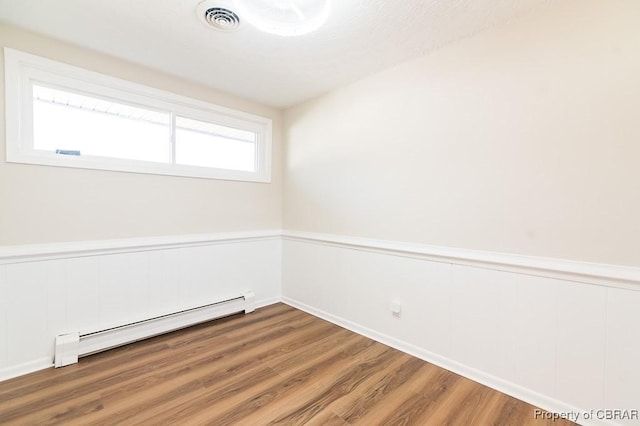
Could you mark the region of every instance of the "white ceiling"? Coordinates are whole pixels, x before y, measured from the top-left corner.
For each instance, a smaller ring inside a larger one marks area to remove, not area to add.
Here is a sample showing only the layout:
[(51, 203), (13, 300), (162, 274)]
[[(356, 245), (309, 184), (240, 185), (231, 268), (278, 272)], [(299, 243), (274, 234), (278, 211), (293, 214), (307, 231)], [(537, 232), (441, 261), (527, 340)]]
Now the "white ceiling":
[(482, 30), (503, 22), (548, 3), (548, 0), (333, 0), (333, 8), (327, 24), (315, 32), (304, 36), (288, 38), (262, 33), (245, 23), (235, 33), (222, 33), (207, 27), (196, 16), (197, 0), (0, 0), (0, 20), (147, 66), (269, 105), (287, 107)]

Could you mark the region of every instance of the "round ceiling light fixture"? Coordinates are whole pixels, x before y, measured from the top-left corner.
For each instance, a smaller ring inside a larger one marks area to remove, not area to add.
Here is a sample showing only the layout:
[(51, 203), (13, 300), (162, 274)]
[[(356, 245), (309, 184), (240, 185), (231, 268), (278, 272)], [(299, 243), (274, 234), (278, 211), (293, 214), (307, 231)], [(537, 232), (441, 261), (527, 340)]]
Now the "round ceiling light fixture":
[(230, 32), (237, 30), (240, 24), (240, 20), (237, 14), (232, 10), (230, 1), (226, 0), (206, 0), (198, 4), (197, 9), (197, 15), (207, 25), (219, 31)]
[(281, 36), (297, 36), (309, 33), (321, 27), (327, 21), (331, 8), (331, 0), (235, 0), (234, 2), (242, 18), (261, 31)]

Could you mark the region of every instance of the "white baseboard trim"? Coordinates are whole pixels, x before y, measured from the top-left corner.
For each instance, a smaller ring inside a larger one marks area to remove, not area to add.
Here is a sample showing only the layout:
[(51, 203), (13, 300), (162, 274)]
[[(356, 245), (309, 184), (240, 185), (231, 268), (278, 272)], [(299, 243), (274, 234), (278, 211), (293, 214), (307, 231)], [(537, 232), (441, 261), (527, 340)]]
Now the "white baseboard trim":
[(496, 252), (393, 241), (369, 239), (356, 237), (285, 230), (282, 235), (284, 240), (320, 245), (412, 258), (518, 273), (574, 281), (580, 283), (635, 290), (640, 291), (640, 268), (624, 266), (584, 262), (564, 259), (550, 258)]
[(0, 370), (0, 381), (3, 381), (31, 373), (41, 370), (49, 368), (53, 368), (54, 364), (52, 359), (48, 357), (43, 358), (21, 364), (6, 368)]
[[(442, 356), (395, 338), (316, 308), (283, 295), (282, 301), (286, 304), (354, 332), (443, 368), (538, 407), (550, 412), (561, 413), (571, 412), (576, 413), (584, 413), (589, 411), (577, 408), (548, 396), (531, 390)], [(587, 426), (613, 426), (617, 424), (597, 419), (584, 420), (581, 414), (579, 424)]]
[(282, 302), (282, 297), (280, 296), (275, 296), (277, 297), (273, 297), (259, 300), (255, 302), (255, 307), (256, 309), (272, 305), (278, 303)]

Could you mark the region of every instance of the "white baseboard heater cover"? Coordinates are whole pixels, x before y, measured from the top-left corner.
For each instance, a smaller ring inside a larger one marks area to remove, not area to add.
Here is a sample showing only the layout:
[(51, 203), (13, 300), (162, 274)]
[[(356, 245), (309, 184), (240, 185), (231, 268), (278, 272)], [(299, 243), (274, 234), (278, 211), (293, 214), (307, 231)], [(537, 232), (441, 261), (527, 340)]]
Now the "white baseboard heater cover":
[(77, 332), (67, 333), (56, 336), (55, 345), (54, 366), (57, 368), (76, 363), (80, 357), (89, 355), (186, 327), (218, 318), (241, 312), (249, 313), (255, 310), (254, 301), (255, 297), (253, 291), (246, 291), (237, 297), (214, 303), (117, 327), (89, 333), (81, 334)]

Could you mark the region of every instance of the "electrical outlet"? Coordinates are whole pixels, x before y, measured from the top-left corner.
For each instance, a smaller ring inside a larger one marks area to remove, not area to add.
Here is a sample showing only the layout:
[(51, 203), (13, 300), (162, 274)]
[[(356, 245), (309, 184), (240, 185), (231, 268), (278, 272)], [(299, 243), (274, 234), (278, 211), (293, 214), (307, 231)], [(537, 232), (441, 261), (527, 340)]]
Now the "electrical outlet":
[(390, 308), (393, 316), (397, 317), (399, 318), (401, 314), (401, 304), (399, 300), (393, 300), (391, 303)]

